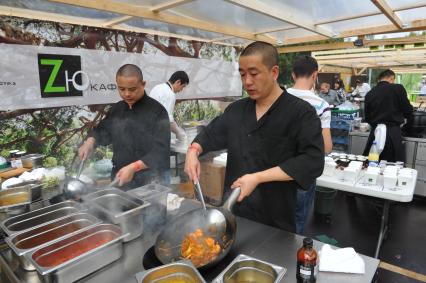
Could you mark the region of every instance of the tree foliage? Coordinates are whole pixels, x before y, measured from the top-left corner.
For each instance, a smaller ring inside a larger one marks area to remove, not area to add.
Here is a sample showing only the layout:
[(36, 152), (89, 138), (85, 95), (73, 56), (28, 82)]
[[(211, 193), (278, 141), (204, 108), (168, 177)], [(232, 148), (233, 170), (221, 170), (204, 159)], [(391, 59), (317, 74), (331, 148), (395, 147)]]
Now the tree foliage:
[[(182, 40), (141, 33), (136, 33), (82, 26), (8, 17), (1, 17), (0, 22), (0, 43), (52, 46), (57, 47), (78, 48), (137, 53), (149, 53), (162, 52), (170, 56), (174, 56), (194, 58), (210, 58), (232, 61), (237, 55), (237, 50), (231, 47), (220, 46), (209, 43)], [(77, 148), (86, 135), (105, 115), (108, 109), (108, 105), (95, 105), (91, 106), (78, 106), (43, 109), (22, 109), (11, 111), (0, 112), (0, 154), (8, 157), (8, 151), (12, 149), (25, 150), (30, 153), (41, 153), (47, 156), (55, 156), (61, 165), (70, 165), (75, 156)], [(212, 102), (205, 101), (189, 101), (178, 104), (176, 108), (176, 121), (210, 119), (216, 116), (219, 112)], [(94, 156), (95, 160), (105, 157), (111, 157), (111, 150), (107, 147), (99, 147)]]

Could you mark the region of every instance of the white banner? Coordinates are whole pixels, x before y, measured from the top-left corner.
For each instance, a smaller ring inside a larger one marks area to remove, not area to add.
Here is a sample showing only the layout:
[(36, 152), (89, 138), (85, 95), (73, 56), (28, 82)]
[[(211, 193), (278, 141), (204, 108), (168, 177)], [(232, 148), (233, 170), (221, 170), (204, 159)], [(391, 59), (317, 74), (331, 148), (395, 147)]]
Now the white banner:
[(113, 103), (120, 100), (115, 82), (115, 77), (117, 69), (128, 62), (140, 67), (147, 82), (146, 89), (148, 93), (156, 84), (164, 82), (177, 70), (183, 70), (188, 73), (190, 81), (189, 86), (177, 95), (177, 99), (198, 98), (209, 98), (231, 96), (241, 96), (241, 83), (237, 63), (224, 61), (178, 57), (167, 56), (160, 52), (156, 54), (142, 54), (69, 48), (0, 44), (0, 110), (12, 110), (77, 105), (83, 105)]

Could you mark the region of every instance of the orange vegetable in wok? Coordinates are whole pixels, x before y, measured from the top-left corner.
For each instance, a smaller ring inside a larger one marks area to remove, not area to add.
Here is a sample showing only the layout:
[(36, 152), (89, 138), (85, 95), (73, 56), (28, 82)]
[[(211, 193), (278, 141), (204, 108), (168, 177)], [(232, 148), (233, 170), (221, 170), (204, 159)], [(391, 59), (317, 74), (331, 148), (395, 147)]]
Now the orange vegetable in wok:
[(183, 258), (191, 260), (191, 261), (196, 267), (204, 265), (214, 260), (218, 256), (221, 251), (220, 245), (216, 242), (214, 238), (205, 236), (201, 229), (197, 229), (195, 232), (187, 234), (182, 242), (181, 253)]

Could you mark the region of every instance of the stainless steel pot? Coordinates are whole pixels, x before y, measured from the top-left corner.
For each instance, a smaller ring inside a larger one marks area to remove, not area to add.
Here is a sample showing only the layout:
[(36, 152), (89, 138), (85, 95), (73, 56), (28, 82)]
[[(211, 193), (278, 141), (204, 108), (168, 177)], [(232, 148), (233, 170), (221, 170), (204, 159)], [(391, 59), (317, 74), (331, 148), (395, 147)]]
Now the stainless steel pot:
[(28, 168), (38, 168), (43, 166), (43, 161), (44, 155), (40, 154), (29, 154), (22, 157), (21, 156), (22, 165), (23, 167)]
[(236, 188), (222, 207), (216, 208), (207, 208), (206, 212), (202, 208), (194, 210), (172, 219), (167, 222), (164, 229), (157, 238), (155, 245), (155, 253), (158, 259), (164, 264), (180, 260), (182, 259), (181, 250), (182, 242), (187, 235), (198, 229), (203, 230), (204, 234), (215, 239), (221, 247), (221, 251), (219, 255), (211, 261), (196, 268), (205, 267), (214, 265), (227, 255), (235, 239), (236, 227), (236, 220), (231, 211), (232, 207), (237, 200), (240, 193), (240, 188)]
[(426, 111), (420, 111), (418, 110), (413, 112), (413, 127), (426, 127)]

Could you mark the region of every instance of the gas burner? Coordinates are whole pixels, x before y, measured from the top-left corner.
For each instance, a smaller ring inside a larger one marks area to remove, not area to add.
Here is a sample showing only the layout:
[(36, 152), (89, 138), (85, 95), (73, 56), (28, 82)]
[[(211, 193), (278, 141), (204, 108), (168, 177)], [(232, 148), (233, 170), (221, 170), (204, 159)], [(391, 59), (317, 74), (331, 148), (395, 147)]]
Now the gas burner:
[(161, 266), (162, 264), (155, 254), (155, 250), (153, 245), (152, 247), (147, 250), (143, 258), (143, 266), (145, 269), (149, 269)]

